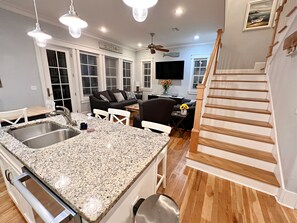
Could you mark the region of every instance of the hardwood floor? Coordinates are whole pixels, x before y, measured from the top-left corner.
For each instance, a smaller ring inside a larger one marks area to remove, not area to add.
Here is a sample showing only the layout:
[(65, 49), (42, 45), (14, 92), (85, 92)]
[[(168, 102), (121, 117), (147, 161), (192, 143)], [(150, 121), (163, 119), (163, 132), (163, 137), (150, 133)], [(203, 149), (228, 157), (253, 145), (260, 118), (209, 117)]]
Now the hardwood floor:
[[(292, 223), (297, 222), (297, 210), (292, 210), (278, 204), (274, 197), (268, 195), (231, 182), (200, 171), (195, 170), (185, 166), (185, 158), (189, 145), (190, 132), (186, 132), (183, 138), (178, 138), (179, 133), (177, 131), (171, 138), (168, 147), (167, 186), (165, 190), (160, 188), (158, 192), (166, 194), (170, 196), (176, 201), (180, 208), (180, 213), (181, 223), (203, 223), (207, 222), (216, 223), (257, 223), (269, 222), (280, 223)], [(25, 221), (9, 197), (5, 188), (3, 178), (0, 174), (0, 223), (25, 223)]]

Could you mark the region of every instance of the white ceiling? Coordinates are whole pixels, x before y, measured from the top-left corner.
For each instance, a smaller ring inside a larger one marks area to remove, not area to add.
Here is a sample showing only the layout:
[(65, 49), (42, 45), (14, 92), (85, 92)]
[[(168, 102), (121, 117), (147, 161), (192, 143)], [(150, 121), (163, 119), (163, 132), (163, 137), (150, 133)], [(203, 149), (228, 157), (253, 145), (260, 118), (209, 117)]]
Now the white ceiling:
[[(88, 22), (89, 25), (83, 32), (109, 41), (136, 49), (139, 42), (146, 46), (150, 41), (149, 32), (156, 32), (154, 42), (169, 47), (190, 44), (196, 44), (214, 41), (216, 36), (216, 30), (220, 28), (224, 28), (224, 10), (225, 12), (224, 0), (159, 0), (155, 6), (149, 9), (148, 17), (144, 22), (139, 23), (134, 20), (132, 14), (132, 9), (124, 4), (122, 0), (74, 0), (74, 5), (76, 10), (81, 18)], [(70, 2), (69, 0), (36, 0), (39, 17), (47, 21), (53, 22), (61, 26), (57, 19), (68, 11)], [(5, 5), (34, 15), (33, 6), (33, 0), (0, 0), (0, 6)], [(175, 16), (175, 9), (181, 6), (184, 10), (184, 14), (179, 17)], [(104, 34), (98, 30), (101, 26), (105, 26), (109, 31)], [(194, 40), (194, 36), (198, 34), (200, 36), (200, 40)], [(175, 27), (180, 28), (178, 32), (171, 30)]]

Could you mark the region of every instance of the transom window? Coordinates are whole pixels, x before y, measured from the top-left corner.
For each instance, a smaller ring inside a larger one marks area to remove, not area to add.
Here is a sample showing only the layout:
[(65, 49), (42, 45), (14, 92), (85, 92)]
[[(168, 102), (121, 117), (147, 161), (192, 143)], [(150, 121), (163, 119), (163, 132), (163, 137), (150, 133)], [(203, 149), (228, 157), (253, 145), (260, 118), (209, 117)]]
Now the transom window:
[(97, 61), (97, 57), (93, 55), (82, 53), (80, 53), (80, 63), (81, 67), (82, 85), (84, 98), (90, 95), (94, 91), (98, 91), (98, 72)]
[(127, 91), (131, 91), (131, 65), (132, 63), (128, 61), (124, 61), (123, 64), (123, 90)]
[(143, 64), (143, 81), (144, 79), (143, 86), (145, 88), (151, 88), (151, 82), (152, 70), (151, 63), (152, 65), (151, 61), (144, 61)]
[(117, 89), (117, 59), (108, 57), (105, 58), (106, 76), (106, 89), (108, 90)]
[(193, 69), (193, 75), (192, 88), (195, 89), (196, 89), (198, 84), (202, 83), (204, 75), (206, 70), (207, 62), (208, 59), (206, 58), (195, 58), (193, 61), (194, 64)]

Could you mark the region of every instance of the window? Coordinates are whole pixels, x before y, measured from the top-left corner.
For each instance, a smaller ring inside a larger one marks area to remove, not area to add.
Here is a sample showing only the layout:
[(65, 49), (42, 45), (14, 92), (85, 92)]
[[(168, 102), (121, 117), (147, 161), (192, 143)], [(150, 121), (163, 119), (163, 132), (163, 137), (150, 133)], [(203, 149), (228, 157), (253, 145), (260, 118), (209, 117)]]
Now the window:
[(108, 57), (105, 58), (106, 76), (106, 89), (108, 90), (117, 89), (117, 59)]
[(195, 58), (193, 61), (194, 64), (193, 69), (192, 89), (196, 89), (198, 84), (202, 83), (204, 75), (206, 70), (207, 62), (208, 58)]
[(98, 75), (97, 58), (96, 56), (83, 53), (80, 53), (80, 58), (81, 72), (82, 80), (83, 96), (86, 97), (90, 95), (94, 91), (98, 91)]
[(131, 62), (128, 61), (124, 61), (123, 64), (123, 90), (127, 91), (131, 91)]
[(143, 87), (146, 88), (151, 88), (151, 83), (152, 69), (151, 64), (153, 63), (150, 61), (144, 61), (143, 64)]

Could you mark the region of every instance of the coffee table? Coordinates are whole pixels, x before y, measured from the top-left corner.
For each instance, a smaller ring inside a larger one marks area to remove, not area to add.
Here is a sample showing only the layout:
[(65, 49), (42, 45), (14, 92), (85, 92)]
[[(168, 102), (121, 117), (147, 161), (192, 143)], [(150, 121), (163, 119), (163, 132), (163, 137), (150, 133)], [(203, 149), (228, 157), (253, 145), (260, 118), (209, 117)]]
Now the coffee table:
[(137, 103), (135, 104), (134, 104), (126, 106), (125, 107), (126, 110), (132, 112), (139, 112), (139, 104)]

